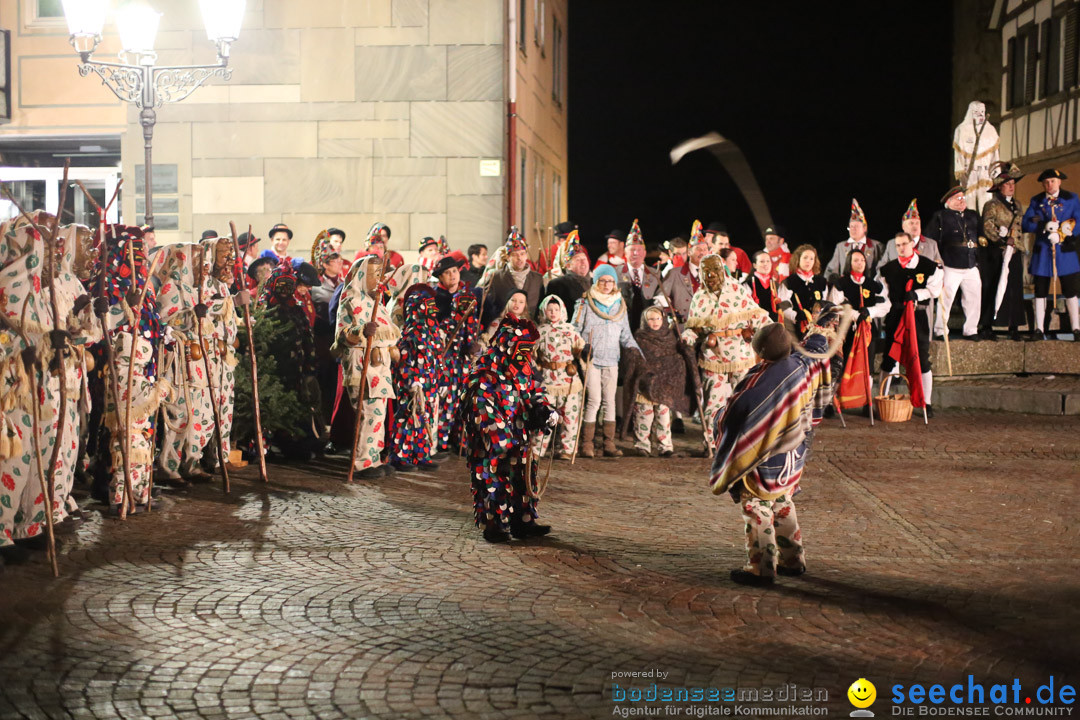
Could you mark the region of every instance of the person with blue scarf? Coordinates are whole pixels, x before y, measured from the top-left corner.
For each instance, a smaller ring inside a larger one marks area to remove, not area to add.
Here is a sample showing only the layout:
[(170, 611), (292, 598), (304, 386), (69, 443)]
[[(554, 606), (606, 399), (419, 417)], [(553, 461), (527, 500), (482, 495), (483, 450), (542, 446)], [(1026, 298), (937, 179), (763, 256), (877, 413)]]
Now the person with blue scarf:
[(642, 353), (633, 337), (627, 315), (627, 307), (617, 286), (618, 273), (611, 265), (600, 265), (593, 272), (593, 286), (576, 304), (574, 325), (586, 342), (585, 357), (591, 357), (592, 365), (586, 379), (586, 400), (582, 439), (578, 449), (584, 457), (594, 457), (593, 443), (598, 413), (602, 402), (604, 408), (603, 435), (604, 439), (603, 454), (607, 457), (618, 457), (623, 454), (615, 447), (616, 395), (619, 363), (622, 349)]

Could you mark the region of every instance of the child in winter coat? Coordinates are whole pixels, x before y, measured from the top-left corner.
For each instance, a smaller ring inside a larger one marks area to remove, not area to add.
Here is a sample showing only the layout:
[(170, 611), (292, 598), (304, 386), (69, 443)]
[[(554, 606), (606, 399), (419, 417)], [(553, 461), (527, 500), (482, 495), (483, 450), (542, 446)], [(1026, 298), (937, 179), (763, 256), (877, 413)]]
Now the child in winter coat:
[(555, 458), (569, 458), (574, 454), (580, 409), (582, 383), (575, 362), (584, 346), (584, 340), (567, 318), (567, 312), (562, 300), (557, 295), (550, 295), (541, 302), (539, 307), (544, 322), (539, 327), (539, 337), (535, 354), (537, 364), (541, 370), (541, 382), (550, 403), (559, 413), (564, 422), (551, 436), (540, 434), (533, 440), (533, 449), (536, 456), (543, 457), (551, 443), (556, 441)]

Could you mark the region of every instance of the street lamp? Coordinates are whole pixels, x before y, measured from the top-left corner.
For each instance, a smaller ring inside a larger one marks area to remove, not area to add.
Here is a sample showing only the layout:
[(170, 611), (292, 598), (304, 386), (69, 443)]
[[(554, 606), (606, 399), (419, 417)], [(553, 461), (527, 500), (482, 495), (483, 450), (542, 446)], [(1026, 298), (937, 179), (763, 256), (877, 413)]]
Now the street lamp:
[(212, 76), (219, 76), (228, 81), (232, 73), (228, 65), (230, 44), (238, 38), (246, 0), (199, 0), (209, 40), (216, 45), (217, 64), (208, 65), (156, 66), (155, 40), (161, 15), (145, 5), (129, 4), (117, 12), (117, 24), (123, 50), (119, 55), (121, 63), (93, 61), (92, 56), (100, 41), (110, 0), (62, 0), (70, 33), (70, 42), (80, 57), (79, 73), (83, 78), (94, 72), (118, 98), (139, 108), (145, 148), (145, 223), (153, 226), (152, 191), (152, 140), (157, 108), (168, 102), (181, 102)]

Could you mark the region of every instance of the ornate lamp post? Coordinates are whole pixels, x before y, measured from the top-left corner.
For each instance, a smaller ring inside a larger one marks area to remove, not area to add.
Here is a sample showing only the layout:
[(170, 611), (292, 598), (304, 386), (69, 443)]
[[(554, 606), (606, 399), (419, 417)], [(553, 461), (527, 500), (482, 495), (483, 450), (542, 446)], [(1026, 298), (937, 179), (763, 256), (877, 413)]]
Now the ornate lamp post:
[(168, 102), (180, 102), (211, 77), (219, 76), (228, 81), (232, 73), (228, 65), (230, 44), (237, 40), (244, 12), (245, 0), (199, 0), (209, 40), (216, 45), (218, 63), (211, 65), (155, 66), (156, 54), (153, 49), (161, 15), (145, 5), (129, 5), (117, 12), (117, 24), (123, 50), (119, 55), (121, 62), (100, 62), (91, 58), (100, 41), (110, 0), (63, 0), (64, 11), (69, 26), (70, 42), (80, 57), (79, 74), (85, 78), (93, 71), (118, 98), (140, 108), (140, 120), (143, 130), (145, 153), (145, 223), (153, 225), (152, 192), (152, 140), (157, 108)]

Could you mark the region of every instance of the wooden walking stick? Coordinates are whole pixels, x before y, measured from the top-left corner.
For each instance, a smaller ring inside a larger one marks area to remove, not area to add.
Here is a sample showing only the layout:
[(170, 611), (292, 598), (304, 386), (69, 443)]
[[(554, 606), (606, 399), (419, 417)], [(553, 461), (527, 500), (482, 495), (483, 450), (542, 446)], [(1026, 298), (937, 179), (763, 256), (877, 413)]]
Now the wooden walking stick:
[(44, 499), (48, 506), (46, 513), (47, 551), (54, 577), (59, 577), (58, 564), (56, 554), (54, 524), (52, 510), (52, 498), (53, 494), (41, 463), (40, 412), (40, 407), (38, 402), (37, 373), (40, 368), (42, 375), (42, 382), (47, 382), (45, 375), (47, 371), (41, 366), (40, 361), (36, 361), (35, 366), (29, 370), (28, 375), (31, 381), (31, 390), (33, 395), (32, 408), (32, 419), (33, 423), (32, 436), (35, 456), (39, 479)]
[[(346, 482), (351, 484), (355, 467), (357, 448), (359, 442), (361, 429), (363, 421), (363, 404), (367, 389), (366, 382), (374, 340), (374, 335), (367, 339), (367, 343), (365, 348), (356, 409), (353, 439), (350, 455), (350, 462)], [(376, 322), (379, 309), (381, 305), (383, 293), (385, 289), (383, 284), (385, 264), (380, 258), (379, 267), (379, 273), (371, 316), (369, 322)], [(367, 277), (365, 272), (365, 283)]]
[[(266, 468), (264, 444), (262, 430), (256, 356), (254, 348), (253, 325), (250, 312), (250, 297), (248, 304), (243, 307), (243, 315), (248, 337), (248, 353), (252, 383), (253, 405), (256, 433), (256, 442), (259, 461), (260, 477), (264, 483), (268, 483), (268, 476)], [(234, 275), (237, 285), (243, 291), (247, 289), (241, 272), (238, 276), (236, 271), (243, 267), (243, 258), (240, 252), (235, 224), (230, 221), (230, 231), (236, 259), (234, 267)], [(251, 234), (251, 226), (249, 225), (248, 236), (250, 242)]]
[(593, 359), (593, 349), (592, 344), (593, 334), (590, 332), (589, 355), (586, 363), (585, 374), (582, 379), (582, 383), (581, 398), (579, 402), (579, 415), (577, 427), (574, 436), (575, 440), (574, 451), (571, 457), (571, 466), (575, 463), (577, 454), (580, 444), (580, 437), (584, 414), (585, 410), (584, 403), (588, 376), (592, 369)]
[(207, 309), (203, 302), (204, 298), (203, 289), (206, 272), (206, 257), (205, 246), (199, 244), (199, 273), (197, 289), (198, 304), (196, 310), (196, 316), (197, 338), (202, 352), (204, 371), (206, 375), (208, 393), (215, 423), (214, 436), (217, 456), (222, 477), (224, 493), (228, 494), (230, 490), (230, 483), (223, 451), (220, 413), (213, 385), (213, 376), (209, 359), (209, 352), (204, 340), (202, 319), (206, 316)]
[[(106, 320), (107, 309), (105, 292), (106, 260), (105, 231), (108, 211), (116, 200), (123, 181), (122, 178), (118, 183), (112, 198), (104, 209), (99, 206), (80, 180), (75, 183), (80, 188), (88, 201), (97, 212), (99, 217), (98, 230), (98, 242), (99, 272), (97, 292), (99, 304), (95, 309), (95, 314), (98, 318), (106, 351), (108, 370), (108, 376), (114, 400), (117, 406), (117, 426), (122, 425), (119, 421), (119, 379), (113, 343), (113, 337)], [(131, 493), (132, 486), (130, 457), (127, 442), (119, 442), (123, 467), (124, 483), (124, 493)], [(126, 509), (121, 514), (121, 518), (126, 517)]]
[[(65, 354), (68, 345), (55, 335), (51, 344), (53, 348), (59, 383), (59, 410), (55, 441), (51, 455), (48, 472), (48, 491), (45, 499), (48, 504), (47, 517), (51, 528), (55, 502), (56, 471), (63, 440), (67, 407), (66, 369)], [(60, 216), (66, 202), (68, 186), (67, 178), (70, 166), (70, 157), (65, 162), (60, 192), (58, 209), (45, 248), (46, 255), (45, 266), (53, 320), (53, 333), (61, 332), (61, 320), (55, 286), (55, 277), (59, 269), (56, 260), (54, 249), (59, 234)], [(50, 553), (53, 560), (54, 574), (58, 572), (56, 566), (55, 540), (50, 529)], [(47, 386), (47, 369), (42, 367), (43, 386)]]

